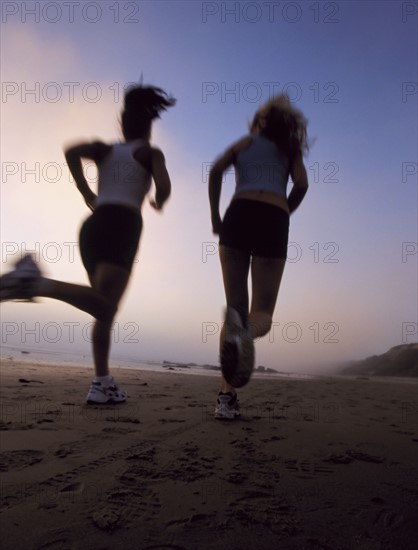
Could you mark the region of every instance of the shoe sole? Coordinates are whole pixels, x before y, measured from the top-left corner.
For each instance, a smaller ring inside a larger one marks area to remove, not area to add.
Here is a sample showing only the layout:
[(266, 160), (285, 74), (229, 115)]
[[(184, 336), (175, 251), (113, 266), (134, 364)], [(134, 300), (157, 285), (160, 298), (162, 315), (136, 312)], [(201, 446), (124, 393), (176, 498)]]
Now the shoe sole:
[(254, 350), (254, 345), (252, 340), (248, 338), (242, 338), (242, 352), (240, 355), (237, 345), (232, 343), (226, 342), (224, 343), (221, 357), (221, 365), (222, 373), (226, 381), (232, 386), (236, 388), (240, 388), (246, 385), (250, 380), (254, 367), (254, 361), (255, 357)]
[(232, 416), (224, 415), (220, 414), (215, 412), (214, 417), (217, 420), (222, 420), (231, 421), (235, 419), (240, 417), (240, 414), (233, 413)]
[(225, 379), (229, 382), (230, 379), (235, 376), (237, 369), (238, 364), (239, 356), (237, 345), (229, 342), (224, 342), (221, 355), (221, 365), (222, 373)]
[[(248, 337), (246, 329), (243, 326), (239, 313), (233, 308), (228, 306), (225, 315), (225, 324), (226, 330), (225, 339), (221, 354), (221, 365), (222, 373), (226, 381), (232, 386), (236, 388), (240, 388), (246, 385), (249, 381), (254, 367), (255, 355), (253, 340)], [(236, 340), (240, 342), (240, 350)]]
[(91, 399), (86, 399), (86, 404), (102, 405), (115, 404), (125, 403), (128, 400), (126, 399), (117, 401), (111, 398), (110, 398), (106, 401), (95, 401)]
[(34, 298), (33, 289), (36, 284), (37, 280), (36, 276), (32, 276), (11, 277), (5, 274), (0, 281), (1, 290), (0, 291), (0, 302), (5, 301), (30, 302), (34, 302), (38, 301)]
[(126, 398), (122, 399), (115, 399), (114, 397), (110, 396), (109, 397), (104, 394), (103, 393), (103, 398), (108, 398), (105, 400), (97, 400), (87, 397), (86, 399), (86, 403), (91, 404), (115, 404), (127, 402), (128, 396)]
[(214, 418), (221, 420), (232, 420), (240, 416), (239, 406), (237, 401), (235, 399), (234, 405), (228, 405), (230, 404), (223, 399), (220, 403), (218, 398), (218, 402), (214, 412)]

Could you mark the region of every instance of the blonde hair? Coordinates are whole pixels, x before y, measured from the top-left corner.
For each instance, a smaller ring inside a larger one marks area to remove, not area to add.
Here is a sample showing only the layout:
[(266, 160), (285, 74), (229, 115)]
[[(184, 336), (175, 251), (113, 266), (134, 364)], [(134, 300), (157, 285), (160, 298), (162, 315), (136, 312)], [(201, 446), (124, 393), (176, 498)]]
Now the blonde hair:
[(307, 135), (307, 126), (308, 122), (303, 113), (292, 105), (287, 95), (281, 94), (274, 97), (268, 101), (257, 110), (249, 127), (251, 132), (257, 132), (271, 140), (282, 150), (291, 157), (300, 154), (304, 155), (308, 152), (310, 144)]

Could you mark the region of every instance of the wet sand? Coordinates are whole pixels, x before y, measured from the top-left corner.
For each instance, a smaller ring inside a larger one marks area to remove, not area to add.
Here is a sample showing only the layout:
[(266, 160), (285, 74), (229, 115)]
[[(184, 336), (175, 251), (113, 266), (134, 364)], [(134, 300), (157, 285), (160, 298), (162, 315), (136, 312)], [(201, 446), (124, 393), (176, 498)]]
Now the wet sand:
[(415, 549), (418, 490), (417, 383), (406, 380), (382, 381), (340, 377), (309, 380), (255, 379), (240, 391), (241, 418), (229, 423), (212, 418), (219, 381), (212, 376), (117, 370), (117, 381), (131, 396), (127, 403), (115, 406), (93, 406), (83, 403), (92, 376), (89, 369), (24, 363), (4, 359), (1, 369), (0, 463), (1, 511), (0, 516), (2, 549), (70, 550), (130, 548), (143, 549), (316, 549)]

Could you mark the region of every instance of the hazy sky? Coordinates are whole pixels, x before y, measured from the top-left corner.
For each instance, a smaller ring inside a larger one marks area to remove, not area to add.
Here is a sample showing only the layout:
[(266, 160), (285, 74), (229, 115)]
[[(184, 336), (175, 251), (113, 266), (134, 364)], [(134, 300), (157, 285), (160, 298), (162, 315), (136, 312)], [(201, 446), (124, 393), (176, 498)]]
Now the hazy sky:
[[(309, 371), (319, 366), (384, 352), (393, 345), (417, 341), (417, 25), (417, 2), (384, 1), (316, 2), (211, 2), (189, 1), (127, 2), (2, 2), (1, 105), (1, 269), (7, 271), (23, 250), (34, 250), (50, 277), (87, 284), (77, 247), (78, 230), (88, 211), (65, 166), (63, 147), (71, 142), (100, 138), (108, 142), (120, 139), (118, 121), (125, 84), (143, 78), (144, 82), (161, 86), (179, 100), (154, 126), (153, 142), (164, 151), (173, 186), (172, 196), (161, 216), (145, 202), (143, 212), (145, 227), (132, 280), (115, 325), (113, 357), (216, 363), (224, 300), (216, 237), (212, 235), (207, 194), (208, 165), (229, 145), (247, 132), (247, 124), (260, 104), (274, 93), (285, 91), (309, 119), (309, 134), (316, 140), (306, 160), (310, 186), (306, 200), (292, 218), (288, 260), (270, 334), (257, 344), (257, 363), (275, 368)], [(46, 299), (40, 304), (5, 304), (1, 305), (2, 344), (88, 352), (91, 317), (61, 303)], [(232, 172), (225, 178), (221, 207), (225, 209), (235, 186)], [(94, 188), (95, 167), (88, 166), (87, 176)]]

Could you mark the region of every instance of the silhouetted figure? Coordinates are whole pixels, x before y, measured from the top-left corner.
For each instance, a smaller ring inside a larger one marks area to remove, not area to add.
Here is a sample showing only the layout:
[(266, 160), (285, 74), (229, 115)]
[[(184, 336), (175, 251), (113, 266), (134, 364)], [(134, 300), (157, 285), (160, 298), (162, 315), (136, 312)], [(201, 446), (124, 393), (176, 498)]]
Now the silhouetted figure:
[[(145, 197), (149, 193), (153, 178), (155, 185), (155, 197), (149, 203), (157, 210), (161, 210), (171, 191), (171, 184), (163, 153), (150, 145), (152, 123), (164, 110), (175, 104), (175, 99), (167, 95), (162, 89), (149, 86), (136, 86), (128, 89), (125, 95), (121, 123), (124, 141), (110, 145), (102, 142), (84, 143), (71, 147), (65, 151), (66, 160), (77, 186), (92, 214), (82, 225), (80, 233), (80, 249), (82, 260), (92, 287), (61, 282), (43, 277), (32, 256), (28, 255), (16, 264), (15, 270), (1, 278), (0, 300), (31, 299), (37, 295), (61, 300), (91, 314), (96, 320), (93, 332), (93, 352), (96, 377), (93, 381), (87, 396), (87, 401), (96, 403), (121, 402), (127, 400), (127, 393), (118, 387), (109, 372), (109, 360), (111, 329), (118, 306), (127, 286), (142, 230), (141, 208)], [(82, 158), (93, 160), (98, 168), (98, 195), (91, 190), (83, 173)]]
[[(249, 381), (254, 365), (254, 339), (264, 336), (269, 332), (287, 255), (289, 216), (301, 203), (308, 189), (307, 173), (303, 161), (303, 155), (308, 149), (306, 126), (307, 121), (301, 112), (294, 108), (286, 96), (280, 95), (267, 102), (256, 113), (250, 127), (250, 133), (232, 145), (213, 165), (209, 179), (209, 195), (213, 233), (219, 235), (219, 251), (227, 304), (224, 324), (220, 340), (222, 379), (215, 412), (215, 418), (233, 419), (240, 414), (235, 388), (242, 387)], [(235, 169), (237, 187), (222, 221), (219, 210), (223, 174), (232, 164)], [(251, 268), (252, 298), (249, 306), (248, 279)], [(288, 196), (287, 189), (289, 174), (293, 182), (293, 188)]]

